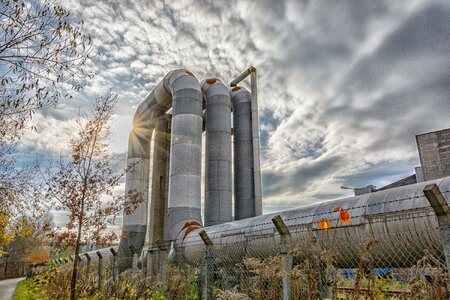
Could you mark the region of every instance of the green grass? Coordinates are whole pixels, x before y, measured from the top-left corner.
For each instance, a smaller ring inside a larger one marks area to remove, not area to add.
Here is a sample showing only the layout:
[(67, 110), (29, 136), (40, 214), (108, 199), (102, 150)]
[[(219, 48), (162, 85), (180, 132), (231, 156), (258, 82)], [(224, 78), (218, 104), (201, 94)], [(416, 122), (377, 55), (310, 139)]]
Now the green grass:
[[(14, 293), (12, 300), (54, 300), (49, 296), (48, 296), (46, 292), (44, 287), (35, 282), (33, 278), (28, 278), (20, 282), (19, 282)], [(96, 300), (100, 298), (93, 296), (88, 297), (84, 297), (78, 299), (82, 300)]]
[(40, 288), (34, 281), (32, 278), (29, 278), (20, 282), (19, 282), (16, 288), (15, 292), (13, 296), (13, 300), (48, 300), (50, 299)]

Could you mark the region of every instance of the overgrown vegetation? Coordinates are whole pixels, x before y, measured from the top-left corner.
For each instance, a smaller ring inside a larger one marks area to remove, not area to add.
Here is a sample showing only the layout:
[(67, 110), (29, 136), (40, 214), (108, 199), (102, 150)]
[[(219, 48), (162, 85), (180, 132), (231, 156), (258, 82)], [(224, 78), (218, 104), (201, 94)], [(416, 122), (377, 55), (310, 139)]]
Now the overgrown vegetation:
[[(384, 278), (374, 274), (374, 270), (382, 252), (381, 242), (374, 240), (367, 241), (360, 249), (358, 267), (351, 270), (354, 275), (344, 279), (336, 265), (342, 258), (337, 255), (335, 250), (323, 250), (314, 239), (297, 246), (291, 251), (294, 261), (294, 266), (288, 274), (290, 281), (290, 299), (326, 299), (341, 300), (345, 299), (360, 300), (364, 299), (377, 300), (412, 299), (441, 300), (448, 299), (446, 268), (440, 260), (435, 258), (427, 250), (425, 255), (414, 267), (405, 269), (406, 276), (395, 278), (391, 274)], [(102, 288), (98, 289), (97, 271), (93, 265), (87, 275), (84, 263), (80, 270), (76, 292), (77, 299), (94, 299), (98, 300), (109, 299), (187, 299), (192, 300), (204, 298), (206, 289), (203, 283), (205, 269), (200, 266), (191, 266), (181, 262), (177, 265), (169, 264), (166, 269), (166, 280), (160, 281), (160, 273), (147, 278), (143, 269), (136, 274), (129, 270), (119, 275), (115, 282), (111, 276), (111, 267), (106, 260), (103, 272)], [(283, 299), (282, 278), (284, 274), (283, 267), (283, 260), (281, 256), (269, 257), (265, 259), (255, 258), (245, 258), (238, 264), (229, 264), (217, 255), (214, 267), (213, 298), (222, 300)], [(67, 299), (70, 288), (70, 268), (68, 264), (58, 268), (48, 268), (46, 272), (35, 277), (33, 284), (28, 284), (29, 288), (39, 292), (44, 290), (50, 299)]]
[[(107, 263), (103, 271), (105, 280), (102, 284), (102, 289), (97, 289), (98, 285), (97, 270), (93, 270), (87, 274), (85, 267), (82, 267), (78, 276), (78, 283), (76, 287), (76, 299), (95, 299), (99, 300), (116, 299), (128, 299), (132, 300), (145, 299), (161, 300), (166, 299), (184, 299), (193, 300), (200, 299), (200, 288), (198, 282), (198, 277), (194, 268), (179, 269), (172, 266), (167, 269), (167, 282), (161, 282), (158, 276), (152, 277), (148, 277), (142, 272), (135, 274), (130, 270), (121, 273), (115, 282), (111, 276)], [(70, 295), (71, 267), (67, 264), (58, 268), (54, 267), (50, 267), (43, 273), (25, 281), (19, 288), (17, 299), (22, 299), (21, 297), (30, 297), (25, 299), (67, 299)], [(43, 294), (47, 295), (43, 298), (38, 298)], [(33, 294), (40, 296), (33, 298)]]
[(16, 288), (15, 292), (13, 296), (13, 300), (48, 300), (49, 298), (44, 288), (38, 284), (37, 284), (33, 278), (29, 278), (25, 280), (20, 282), (19, 282)]

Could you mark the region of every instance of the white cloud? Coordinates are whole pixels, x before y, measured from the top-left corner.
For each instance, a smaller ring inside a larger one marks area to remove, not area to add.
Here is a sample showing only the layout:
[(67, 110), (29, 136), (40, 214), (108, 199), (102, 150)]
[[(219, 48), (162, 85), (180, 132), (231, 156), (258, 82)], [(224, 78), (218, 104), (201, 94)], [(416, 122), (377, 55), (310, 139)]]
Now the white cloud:
[(92, 33), (98, 55), (89, 66), (99, 74), (81, 96), (53, 113), (58, 122), (42, 125), (55, 131), (42, 131), (44, 143), (36, 136), (26, 139), (38, 149), (56, 149), (63, 138), (64, 127), (68, 126), (80, 107), (85, 107), (92, 95), (101, 93), (112, 86), (120, 95), (119, 117), (113, 127), (116, 133), (113, 149), (125, 152), (128, 126), (136, 107), (163, 75), (174, 68), (185, 67), (192, 70), (200, 79), (211, 76), (220, 77), (226, 82), (250, 65), (258, 66), (259, 74), (263, 145), (263, 171), (265, 178), (265, 204), (288, 203), (303, 204), (349, 194), (339, 189), (342, 184), (385, 184), (384, 177), (395, 179), (412, 172), (418, 162), (414, 134), (450, 127), (449, 115), (450, 33), (448, 22), (450, 7), (447, 1), (412, 1), (399, 3), (391, 1), (363, 1), (356, 4), (350, 1), (209, 1), (89, 1), (67, 3), (73, 15), (84, 18), (86, 28)]

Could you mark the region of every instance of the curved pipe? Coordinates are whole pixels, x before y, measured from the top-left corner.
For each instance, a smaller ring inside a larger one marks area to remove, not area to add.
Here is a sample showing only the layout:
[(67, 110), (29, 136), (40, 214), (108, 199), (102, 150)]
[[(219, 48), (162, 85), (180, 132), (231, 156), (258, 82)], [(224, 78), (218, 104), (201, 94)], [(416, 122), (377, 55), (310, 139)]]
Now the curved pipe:
[[(266, 215), (204, 228), (213, 244), (213, 250), (219, 250), (224, 259), (238, 262), (244, 257), (267, 257), (279, 254), (280, 237), (272, 222), (273, 216), (279, 214), (289, 229), (292, 237), (293, 244), (303, 245), (308, 241), (315, 240), (322, 251), (332, 249), (338, 254), (337, 267), (357, 267), (361, 246), (372, 239), (380, 241), (381, 249), (376, 263), (376, 267), (410, 267), (423, 257), (427, 248), (432, 254), (444, 261), (443, 251), (437, 218), (423, 192), (426, 185), (436, 182), (447, 202), (450, 203), (450, 177), (440, 179), (358, 196), (285, 211), (280, 213)], [(185, 242), (185, 256), (191, 263), (200, 259), (205, 248), (204, 244), (197, 231), (189, 235)], [(342, 222), (342, 212), (347, 212), (349, 217), (348, 221)], [(324, 229), (323, 223), (330, 225), (329, 229)]]
[(231, 101), (228, 89), (219, 79), (211, 78), (202, 82), (202, 88), (206, 101), (206, 121), (205, 130), (206, 140), (205, 161), (205, 225), (209, 226), (232, 221), (232, 199), (231, 144)]
[[(175, 240), (182, 232), (186, 223), (193, 222), (201, 225), (200, 204), (201, 147), (202, 123), (202, 95), (199, 82), (191, 72), (186, 70), (175, 70), (166, 75), (138, 107), (133, 120), (133, 130), (130, 134), (127, 163), (136, 163), (135, 168), (126, 174), (126, 182), (125, 195), (134, 191), (141, 193), (144, 199), (143, 203), (129, 215), (124, 214), (122, 234), (119, 247), (120, 269), (131, 265), (131, 247), (140, 253), (144, 245), (147, 222), (149, 175), (149, 161), (151, 137), (157, 119), (167, 112), (173, 104), (172, 115), (170, 153), (168, 204), (168, 225), (171, 239)], [(159, 215), (152, 218), (164, 218), (164, 215)]]
[(168, 82), (173, 99), (171, 144), (169, 176), (168, 209), (168, 220), (170, 236), (171, 240), (176, 240), (190, 224), (194, 224), (202, 226), (201, 209), (201, 165), (202, 143), (202, 120), (203, 98), (199, 82), (192, 74), (185, 71), (175, 73), (170, 77)]
[(251, 94), (244, 87), (231, 87), (230, 94), (233, 107), (233, 117), (234, 139), (233, 147), (234, 155), (234, 195), (235, 203), (234, 210), (235, 220), (240, 220), (256, 216), (255, 198), (253, 146), (252, 123), (252, 115)]

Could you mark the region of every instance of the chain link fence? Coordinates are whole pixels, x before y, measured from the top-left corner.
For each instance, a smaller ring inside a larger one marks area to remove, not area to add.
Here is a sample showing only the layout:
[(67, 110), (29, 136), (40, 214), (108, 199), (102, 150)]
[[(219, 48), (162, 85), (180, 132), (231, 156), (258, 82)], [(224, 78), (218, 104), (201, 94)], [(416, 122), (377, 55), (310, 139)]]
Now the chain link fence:
[(428, 200), (416, 197), (398, 197), (393, 201), (385, 201), (380, 211), (362, 198), (346, 206), (344, 202), (334, 202), (312, 210), (286, 212), (245, 220), (237, 226), (230, 223), (194, 231), (174, 247), (172, 242), (157, 242), (155, 247), (146, 246), (141, 257), (130, 248), (130, 258), (133, 267), (120, 275), (118, 271), (117, 248), (104, 249), (80, 255), (82, 271), (92, 275), (99, 290), (104, 290), (105, 298), (128, 299), (434, 299), (449, 299), (448, 255), (450, 247), (449, 228), (447, 219), (448, 207), (445, 202), (434, 201), (444, 194), (449, 197), (449, 190), (441, 194), (435, 191), (436, 198), (427, 195)]
[[(322, 239), (332, 234), (331, 229), (311, 231), (308, 239), (300, 241), (293, 241), (288, 234), (274, 224), (273, 245), (266, 246), (267, 228), (254, 228), (255, 238), (251, 244), (252, 249), (246, 249), (250, 244), (238, 242), (217, 247), (204, 234), (205, 246), (195, 260), (188, 260), (185, 254), (186, 249), (195, 245), (185, 244), (177, 250), (162, 247), (147, 250), (145, 257), (139, 258), (134, 254), (133, 268), (119, 275), (117, 267), (117, 253), (115, 248), (96, 252), (97, 257), (80, 256), (82, 278), (79, 284), (92, 286), (104, 291), (105, 296), (115, 295), (117, 299), (148, 299), (136, 297), (144, 291), (149, 295), (158, 291), (168, 299), (423, 299), (448, 299), (448, 273), (441, 245), (436, 244), (434, 249), (403, 247), (398, 245), (407, 244), (406, 232), (398, 232), (394, 241), (392, 235), (369, 238), (363, 244), (351, 238), (341, 238), (336, 241), (336, 247), (323, 247)], [(140, 291), (133, 294), (127, 294), (126, 289)], [(66, 258), (59, 263), (66, 264), (72, 260)], [(271, 246), (278, 247), (275, 253)], [(194, 298), (188, 297), (195, 294)]]

